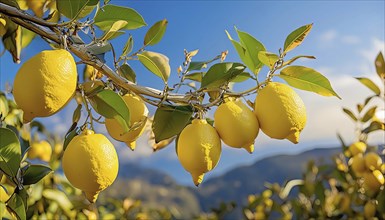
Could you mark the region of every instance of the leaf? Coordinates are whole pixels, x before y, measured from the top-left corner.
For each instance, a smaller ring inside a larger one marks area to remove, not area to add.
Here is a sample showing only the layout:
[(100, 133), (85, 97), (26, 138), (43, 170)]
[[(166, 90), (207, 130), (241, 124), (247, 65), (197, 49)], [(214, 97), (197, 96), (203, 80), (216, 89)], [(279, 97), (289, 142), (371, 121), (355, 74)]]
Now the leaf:
[(270, 52), (264, 51), (260, 51), (258, 54), (258, 58), (263, 64), (267, 66), (271, 69), (273, 68), (275, 63), (278, 61), (279, 57), (278, 55)]
[(285, 41), (284, 46), (284, 52), (286, 53), (300, 45), (305, 38), (307, 36), (311, 29), (313, 24), (307, 24), (309, 25), (305, 25), (295, 30), (288, 35)]
[(369, 134), (371, 132), (379, 130), (384, 130), (385, 132), (385, 124), (377, 121), (372, 121), (368, 127), (362, 130), (363, 133)]
[(72, 123), (77, 123), (79, 120), (81, 116), (81, 112), (82, 106), (83, 105), (79, 104), (78, 105), (74, 112), (73, 111)]
[(238, 63), (230, 63), (224, 62), (226, 63), (219, 63), (212, 65), (202, 79), (201, 88), (217, 88), (221, 86), (227, 82), (229, 82), (244, 71), (246, 67), (242, 64)]
[(357, 121), (358, 121), (357, 117), (355, 116), (353, 112), (348, 109), (344, 108), (343, 109), (343, 110), (352, 120), (356, 122)]
[(189, 66), (187, 70), (187, 71), (200, 70), (207, 67), (207, 64), (210, 62), (206, 61), (201, 61), (197, 62), (190, 62)]
[(29, 185), (34, 184), (38, 182), (51, 172), (52, 172), (52, 169), (50, 167), (43, 165), (37, 164), (33, 164), (29, 166), (24, 173), (23, 178), (23, 185)]
[(24, 205), (23, 199), (21, 196), (16, 193), (14, 193), (10, 198), (8, 201), (7, 206), (8, 209), (16, 216), (18, 220), (25, 220), (26, 218), (26, 208)]
[(75, 123), (77, 122), (73, 123), (71, 127), (66, 134), (65, 137), (63, 145), (63, 150), (64, 152), (66, 148), (73, 138), (78, 135), (77, 130), (77, 123)]
[(122, 75), (123, 77), (132, 82), (136, 83), (136, 75), (134, 71), (130, 66), (131, 65), (125, 64), (124, 64), (118, 68), (118, 73)]
[(139, 28), (144, 26), (147, 25), (144, 20), (142, 16), (136, 11), (133, 9), (127, 7), (123, 7), (114, 5), (105, 5), (105, 6), (98, 10), (96, 14), (94, 19), (95, 23), (94, 24), (104, 31), (108, 30), (116, 21), (122, 20), (127, 22), (126, 27), (125, 25), (124, 29), (130, 30)]
[(203, 72), (195, 72), (193, 73), (187, 74), (184, 76), (186, 80), (187, 79), (192, 80), (197, 82), (201, 82), (204, 74)]
[(341, 99), (338, 95), (333, 89), (328, 79), (318, 72), (313, 69), (307, 67), (299, 66), (288, 66), (282, 70), (278, 76), (286, 81), (290, 85), (298, 89), (314, 92), (321, 95), (326, 96), (335, 96)]
[(379, 77), (383, 80), (385, 80), (385, 63), (384, 58), (382, 52), (380, 52), (377, 56), (375, 62), (376, 71)]
[(298, 55), (300, 56), (296, 56), (285, 62), (284, 62), (283, 66), (285, 66), (289, 65), (298, 59), (302, 58), (315, 59), (317, 58), (313, 56), (303, 55)]
[(156, 22), (147, 32), (144, 39), (144, 46), (150, 45), (154, 45), (160, 42), (164, 35), (168, 22), (166, 19), (163, 19), (163, 20)]
[(373, 82), (373, 81), (368, 78), (364, 78), (356, 77), (357, 81), (358, 80), (364, 85), (371, 90), (377, 95), (380, 95), (381, 92), (378, 86), (374, 83)]
[(20, 168), (21, 156), (21, 150), (20, 143), (18, 138), (14, 132), (7, 128), (0, 128), (0, 169), (6, 174), (11, 177), (16, 177), (19, 169)]
[(96, 55), (103, 54), (113, 49), (110, 43), (108, 42), (103, 42), (101, 43), (97, 43), (91, 44), (91, 45), (87, 47), (87, 51), (91, 53), (92, 54)]
[(130, 125), (131, 127), (130, 120), (130, 113), (128, 108), (121, 96), (117, 94), (111, 90), (106, 89), (99, 92), (95, 95), (89, 98), (91, 102), (90, 102), (95, 111), (101, 115), (107, 118), (113, 118), (117, 120), (125, 132), (128, 132)]
[(26, 47), (31, 43), (34, 38), (35, 38), (36, 34), (28, 29), (24, 28), (21, 28), (22, 35), (21, 42), (21, 48), (25, 48)]
[(2, 38), (3, 44), (5, 49), (10, 52), (13, 58), (13, 62), (18, 63), (20, 63), (20, 54), (22, 47), (22, 32), (21, 27), (6, 17), (2, 18), (5, 19), (6, 23), (5, 30), (6, 28), (6, 32), (5, 34)]
[(184, 106), (163, 105), (158, 108), (155, 113), (152, 128), (155, 135), (155, 142), (157, 143), (161, 141), (172, 137), (179, 134), (183, 129), (189, 122), (193, 112), (192, 106), (188, 105)]
[(133, 39), (131, 35), (130, 34), (129, 38), (126, 43), (123, 49), (123, 51), (121, 57), (123, 57), (130, 53), (132, 51), (133, 47)]
[(103, 41), (110, 40), (119, 36), (125, 33), (121, 31), (118, 30), (120, 30), (126, 26), (128, 22), (126, 21), (120, 20), (115, 22), (114, 22), (108, 31), (105, 32), (103, 36), (102, 36), (100, 40)]
[(148, 51), (144, 51), (143, 53), (139, 54), (138, 55), (139, 61), (151, 72), (163, 79), (164, 82), (167, 82), (169, 76), (171, 72), (171, 69), (169, 63), (169, 59), (164, 55), (159, 53)]
[(247, 80), (251, 78), (251, 77), (250, 73), (246, 72), (242, 72), (242, 73), (233, 78), (230, 82), (239, 83)]
[(59, 12), (69, 19), (80, 18), (87, 16), (95, 8), (99, 1), (100, 0), (79, 0), (75, 1), (69, 0), (60, 0), (58, 1), (57, 2), (57, 8)]
[(261, 51), (265, 51), (266, 50), (263, 44), (256, 39), (248, 33), (237, 30), (238, 36), (240, 40), (241, 45), (245, 48), (245, 52), (246, 56), (248, 56), (252, 63), (252, 68), (249, 67), (256, 76), (262, 67), (262, 63), (259, 61), (258, 57), (258, 53)]
[(375, 107), (370, 108), (361, 119), (361, 122), (365, 122), (364, 123), (371, 119), (372, 119), (376, 112), (377, 106), (373, 106)]

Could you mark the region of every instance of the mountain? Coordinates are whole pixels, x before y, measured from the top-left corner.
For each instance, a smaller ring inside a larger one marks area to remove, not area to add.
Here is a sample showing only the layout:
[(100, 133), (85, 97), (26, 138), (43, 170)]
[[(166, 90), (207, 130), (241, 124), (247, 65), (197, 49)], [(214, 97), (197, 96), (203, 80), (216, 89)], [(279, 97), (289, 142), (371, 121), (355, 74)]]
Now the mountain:
[[(128, 198), (141, 200), (143, 205), (152, 208), (164, 208), (176, 210), (181, 214), (180, 218), (190, 218), (194, 215), (203, 211), (208, 212), (212, 208), (218, 208), (221, 202), (235, 202), (241, 207), (246, 202), (245, 200), (249, 194), (261, 193), (266, 182), (283, 184), (287, 180), (301, 177), (306, 165), (309, 160), (313, 160), (317, 163), (329, 163), (331, 156), (340, 152), (339, 148), (322, 148), (307, 151), (296, 155), (281, 155), (269, 157), (258, 161), (251, 165), (247, 166), (238, 167), (220, 176), (214, 177), (205, 181), (198, 187), (188, 187), (179, 185), (173, 178), (162, 172), (153, 169), (145, 168), (135, 164), (125, 164), (121, 165), (118, 177), (113, 186), (107, 189), (101, 196), (117, 198), (121, 199)], [(229, 216), (239, 219), (242, 209), (238, 208)]]

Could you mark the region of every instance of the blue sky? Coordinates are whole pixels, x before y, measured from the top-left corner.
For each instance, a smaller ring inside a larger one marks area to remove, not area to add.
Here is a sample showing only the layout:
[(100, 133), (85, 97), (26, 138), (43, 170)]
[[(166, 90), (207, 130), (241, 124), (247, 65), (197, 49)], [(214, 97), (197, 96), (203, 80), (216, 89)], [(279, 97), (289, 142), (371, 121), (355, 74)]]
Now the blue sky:
[[(352, 77), (368, 77), (379, 83), (374, 73), (373, 61), (379, 51), (384, 52), (384, 19), (384, 1), (144, 1), (117, 1), (111, 0), (111, 4), (122, 5), (133, 8), (141, 14), (149, 26), (141, 29), (127, 32), (120, 40), (113, 40), (113, 46), (120, 52), (129, 33), (133, 35), (135, 44), (134, 50), (142, 47), (143, 37), (151, 24), (165, 18), (169, 21), (167, 30), (162, 41), (157, 45), (146, 48), (151, 51), (161, 52), (170, 58), (172, 73), (169, 85), (177, 83), (176, 69), (184, 61), (183, 50), (199, 49), (198, 55), (194, 57), (196, 61), (210, 59), (225, 50), (229, 50), (227, 61), (240, 62), (236, 53), (225, 33), (227, 29), (236, 40), (235, 27), (249, 33), (262, 42), (269, 51), (277, 53), (289, 33), (302, 25), (313, 23), (313, 28), (303, 44), (288, 54), (288, 57), (299, 55), (316, 55), (316, 60), (306, 60), (296, 63), (316, 69), (329, 79), (342, 100), (332, 97), (323, 97), (316, 94), (296, 90), (304, 101), (307, 108), (308, 122), (301, 136), (300, 144), (295, 145), (285, 140), (273, 140), (260, 133), (255, 143), (256, 149), (252, 156), (243, 150), (236, 150), (224, 146), (222, 157), (217, 167), (207, 177), (218, 175), (236, 166), (248, 164), (268, 155), (283, 153), (293, 153), (316, 147), (335, 147), (339, 144), (335, 133), (340, 132), (347, 142), (354, 141), (354, 124), (340, 111), (343, 106), (353, 108), (358, 101), (362, 100), (371, 93)], [(140, 138), (136, 152), (132, 152), (123, 145), (116, 143), (122, 163), (135, 161), (149, 167), (160, 169), (177, 178), (182, 183), (192, 185), (189, 174), (179, 165), (173, 145), (153, 155), (145, 138)], [(59, 133), (64, 133), (69, 126), (69, 120), (75, 107), (75, 103), (71, 103), (58, 114), (48, 119), (40, 119)], [(0, 89), (3, 90), (6, 82), (13, 83), (13, 77), (20, 65), (12, 64), (10, 55), (6, 53), (0, 60)], [(136, 71), (139, 84), (162, 89), (162, 81), (143, 68), (137, 60), (130, 63)], [(22, 52), (22, 61), (27, 59), (43, 49), (50, 49), (42, 39), (37, 39)], [(380, 132), (368, 138), (371, 143), (384, 142), (385, 134)], [(252, 82), (237, 85), (234, 89), (241, 90), (253, 86)], [(103, 126), (99, 126), (99, 132), (104, 132)], [(267, 70), (263, 69), (261, 74), (266, 74)], [(154, 108), (150, 107), (150, 112), (154, 113)], [(79, 65), (79, 72), (84, 68)]]

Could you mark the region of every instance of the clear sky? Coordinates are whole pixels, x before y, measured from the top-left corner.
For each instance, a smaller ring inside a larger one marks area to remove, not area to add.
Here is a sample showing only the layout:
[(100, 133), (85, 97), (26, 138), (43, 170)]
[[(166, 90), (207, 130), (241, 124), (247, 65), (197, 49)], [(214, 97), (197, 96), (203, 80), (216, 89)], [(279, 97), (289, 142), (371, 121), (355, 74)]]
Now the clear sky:
[[(236, 166), (248, 164), (268, 155), (283, 153), (293, 153), (316, 147), (335, 147), (339, 145), (336, 133), (340, 132), (347, 142), (354, 141), (354, 125), (341, 111), (342, 107), (354, 108), (356, 103), (361, 101), (370, 94), (369, 90), (360, 85), (353, 77), (368, 77), (379, 83), (376, 77), (373, 62), (379, 51), (384, 52), (385, 10), (384, 1), (144, 1), (117, 1), (111, 0), (111, 4), (123, 5), (134, 8), (142, 15), (149, 26), (158, 21), (165, 18), (169, 21), (165, 36), (159, 44), (146, 49), (163, 53), (169, 57), (172, 73), (169, 84), (177, 83), (176, 69), (184, 61), (183, 49), (191, 50), (200, 49), (195, 61), (210, 59), (225, 50), (229, 50), (227, 61), (240, 62), (236, 52), (225, 34), (226, 29), (236, 39), (235, 27), (249, 33), (262, 42), (269, 51), (277, 53), (287, 35), (293, 30), (305, 24), (314, 23), (312, 30), (302, 45), (287, 56), (304, 55), (314, 55), (317, 59), (297, 62), (297, 64), (314, 68), (329, 78), (335, 91), (341, 96), (342, 100), (332, 97), (323, 97), (316, 94), (296, 90), (304, 101), (307, 108), (308, 122), (301, 136), (300, 144), (295, 145), (286, 140), (273, 140), (260, 133), (255, 143), (256, 149), (252, 155), (243, 150), (235, 150), (224, 146), (222, 157), (218, 165), (210, 175), (218, 175)], [(156, 169), (160, 169), (177, 178), (181, 182), (191, 185), (190, 176), (178, 163), (173, 145), (153, 155), (145, 139), (141, 137), (135, 152), (116, 142), (121, 162), (136, 162)], [(70, 103), (60, 114), (40, 121), (48, 124), (59, 133), (63, 133), (68, 129), (75, 103)], [(2, 91), (6, 82), (13, 83), (13, 77), (20, 65), (12, 64), (10, 56), (7, 52), (1, 59), (0, 75), (0, 87)], [(136, 60), (131, 63), (137, 73), (139, 84), (162, 89), (162, 82), (142, 67)], [(112, 43), (119, 52), (124, 45), (129, 33), (133, 35), (136, 49), (141, 47), (144, 35), (149, 27), (145, 27), (141, 29), (127, 32), (121, 39)], [(40, 50), (50, 48), (43, 40), (37, 39), (22, 52), (22, 60), (26, 60)], [(371, 143), (384, 142), (385, 137), (382, 131), (368, 138)], [(253, 86), (251, 82), (234, 87), (239, 90)], [(101, 125), (98, 132), (105, 132)], [(260, 74), (266, 74), (267, 70), (263, 69)], [(154, 108), (150, 107), (150, 113), (154, 113)], [(84, 67), (79, 67), (79, 72)]]

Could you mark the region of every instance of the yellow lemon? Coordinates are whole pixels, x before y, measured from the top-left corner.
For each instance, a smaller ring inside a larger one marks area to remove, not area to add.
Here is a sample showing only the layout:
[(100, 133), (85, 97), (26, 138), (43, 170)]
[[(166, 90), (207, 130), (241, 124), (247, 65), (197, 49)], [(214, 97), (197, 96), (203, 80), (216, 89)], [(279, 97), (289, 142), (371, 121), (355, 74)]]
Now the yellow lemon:
[(374, 202), (375, 201), (370, 201), (366, 202), (366, 203), (364, 207), (364, 215), (366, 219), (371, 219), (375, 216), (376, 210), (376, 206)]
[(14, 97), (17, 104), (24, 112), (24, 122), (28, 122), (37, 117), (46, 117), (54, 114), (66, 105), (73, 96), (75, 92), (77, 83), (77, 75), (76, 64), (71, 54), (65, 50), (61, 49), (59, 50), (47, 50), (39, 53), (24, 63), (16, 74), (14, 83), (13, 92)]
[(68, 145), (63, 154), (62, 163), (64, 174), (72, 185), (84, 191), (88, 200), (93, 203), (95, 202), (100, 192), (105, 189), (113, 183), (117, 176), (119, 166), (117, 153), (112, 143), (102, 134), (96, 134), (91, 130), (85, 130), (79, 135), (74, 137)]
[(44, 141), (34, 142), (32, 143), (28, 152), (28, 158), (33, 159), (38, 158), (44, 161), (49, 162), (51, 158), (52, 152), (52, 148), (50, 144), (47, 141), (43, 140)]
[(268, 136), (275, 139), (287, 139), (294, 143), (298, 143), (300, 133), (303, 129), (306, 123), (306, 110), (303, 102), (294, 90), (285, 84), (274, 82), (270, 82), (258, 92), (255, 102), (255, 111), (261, 130)]
[(350, 153), (354, 156), (358, 154), (363, 153), (366, 151), (367, 145), (363, 142), (356, 142), (352, 144), (351, 144), (348, 149), (349, 149)]
[(355, 175), (359, 177), (362, 176), (363, 172), (367, 171), (366, 170), (365, 160), (362, 155), (363, 154), (359, 154), (351, 158), (349, 162), (351, 166), (351, 168), (355, 174)]
[(364, 173), (363, 176), (364, 181), (363, 182), (365, 188), (370, 190), (374, 192), (377, 192), (384, 183), (385, 181), (383, 174), (378, 170), (373, 170), (375, 171), (369, 171)]
[(136, 145), (135, 140), (143, 133), (147, 118), (148, 114), (148, 110), (145, 104), (138, 96), (131, 94), (127, 94), (122, 97), (128, 108), (130, 112), (130, 123), (133, 128), (128, 132), (124, 133), (123, 129), (120, 125), (117, 120), (113, 119), (106, 119), (105, 125), (109, 134), (116, 140), (124, 142), (134, 151)]
[(242, 101), (238, 100), (230, 100), (223, 103), (219, 106), (215, 112), (214, 117), (215, 123), (215, 127), (220, 137), (224, 143), (231, 147), (240, 148), (244, 148), (250, 153), (252, 153), (254, 149), (254, 141), (258, 134), (259, 130), (259, 124), (257, 119), (255, 115)]
[(206, 120), (202, 119), (194, 119), (191, 124), (187, 125), (181, 132), (177, 142), (177, 150), (178, 158), (185, 170), (187, 170), (191, 175), (194, 183), (197, 187), (202, 181), (205, 173), (211, 170), (215, 167), (219, 160), (221, 152), (221, 142), (219, 136), (217, 132)]
[(365, 162), (367, 168), (371, 170), (380, 170), (381, 168), (382, 163), (383, 163), (381, 158), (377, 153), (373, 152), (370, 152), (366, 154), (364, 158)]

